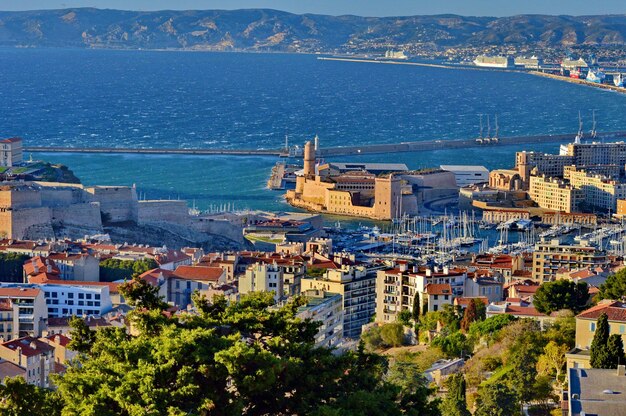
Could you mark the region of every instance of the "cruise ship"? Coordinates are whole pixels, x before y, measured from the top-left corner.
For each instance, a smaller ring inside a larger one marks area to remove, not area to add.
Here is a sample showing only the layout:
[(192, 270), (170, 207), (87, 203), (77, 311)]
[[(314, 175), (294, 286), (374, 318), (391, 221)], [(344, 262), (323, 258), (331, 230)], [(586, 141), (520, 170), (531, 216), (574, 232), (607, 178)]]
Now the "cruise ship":
[(408, 56), (405, 55), (404, 51), (399, 51), (387, 50), (385, 53), (385, 59), (403, 60), (407, 60)]
[(513, 68), (515, 64), (513, 58), (505, 56), (492, 56), (480, 55), (472, 62), (477, 66), (481, 67), (500, 68)]

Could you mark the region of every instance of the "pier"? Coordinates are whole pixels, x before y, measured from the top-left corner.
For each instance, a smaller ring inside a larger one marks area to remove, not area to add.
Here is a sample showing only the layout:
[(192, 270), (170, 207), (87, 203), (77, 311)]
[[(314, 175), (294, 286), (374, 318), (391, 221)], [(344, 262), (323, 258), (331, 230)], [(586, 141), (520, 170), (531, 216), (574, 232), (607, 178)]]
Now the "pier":
[[(576, 134), (522, 136), (493, 138), (489, 139), (483, 138), (481, 143), (476, 139), (452, 139), (413, 141), (394, 143), (372, 144), (355, 146), (333, 147), (320, 148), (317, 152), (320, 157), (349, 156), (354, 156), (370, 154), (398, 153), (478, 147), (487, 148), (511, 145), (539, 143), (566, 143), (573, 142)], [(155, 148), (151, 149), (143, 148), (107, 148), (26, 146), (24, 152), (49, 153), (142, 154), (163, 155), (211, 155), (288, 157), (287, 149), (213, 149), (193, 148), (185, 149)], [(610, 141), (614, 141), (626, 138), (626, 131), (600, 133), (597, 140), (605, 139)]]

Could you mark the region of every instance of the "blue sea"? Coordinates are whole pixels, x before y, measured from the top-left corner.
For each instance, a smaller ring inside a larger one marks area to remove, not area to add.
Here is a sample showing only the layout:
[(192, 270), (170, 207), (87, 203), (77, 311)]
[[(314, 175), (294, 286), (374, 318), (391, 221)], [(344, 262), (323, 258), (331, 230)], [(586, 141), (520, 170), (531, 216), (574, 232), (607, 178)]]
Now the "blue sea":
[[(322, 146), (330, 146), (476, 137), (480, 114), (498, 114), (501, 136), (572, 133), (577, 129), (579, 109), (589, 130), (592, 109), (596, 109), (599, 131), (626, 130), (625, 95), (517, 73), (453, 70), (410, 66), (321, 61), (312, 55), (37, 49), (0, 49), (0, 137), (21, 136), (27, 145), (91, 147), (282, 148), (287, 133), (291, 144), (300, 144), (318, 134)], [(286, 210), (280, 193), (264, 189), (275, 158), (259, 157), (62, 154), (33, 154), (37, 158), (68, 165), (86, 184), (135, 184), (145, 198), (185, 199), (202, 209), (225, 204), (240, 208)], [(404, 162), (412, 169), (443, 164), (481, 164), (491, 168), (512, 166), (515, 150), (557, 151), (557, 143), (364, 156), (342, 157), (337, 160)]]

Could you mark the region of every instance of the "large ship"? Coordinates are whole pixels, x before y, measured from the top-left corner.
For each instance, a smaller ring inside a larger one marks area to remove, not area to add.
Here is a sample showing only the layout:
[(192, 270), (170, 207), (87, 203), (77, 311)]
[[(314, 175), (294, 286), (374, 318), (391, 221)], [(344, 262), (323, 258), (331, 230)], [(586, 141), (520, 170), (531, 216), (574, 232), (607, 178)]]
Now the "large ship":
[(605, 76), (604, 72), (603, 72), (598, 69), (590, 69), (587, 74), (586, 79), (587, 81), (595, 83), (599, 83), (599, 84), (603, 82), (605, 78)]
[(624, 86), (624, 80), (625, 82), (624, 75), (621, 73), (619, 73), (613, 76), (613, 82), (616, 87), (618, 87), (623, 88)]
[(385, 53), (385, 59), (402, 60), (407, 60), (408, 58), (409, 57), (405, 55), (404, 51), (399, 51), (387, 50)]
[(515, 64), (514, 65), (514, 60), (512, 57), (502, 56), (492, 56), (480, 55), (472, 62), (477, 66), (481, 67), (500, 68), (513, 68)]

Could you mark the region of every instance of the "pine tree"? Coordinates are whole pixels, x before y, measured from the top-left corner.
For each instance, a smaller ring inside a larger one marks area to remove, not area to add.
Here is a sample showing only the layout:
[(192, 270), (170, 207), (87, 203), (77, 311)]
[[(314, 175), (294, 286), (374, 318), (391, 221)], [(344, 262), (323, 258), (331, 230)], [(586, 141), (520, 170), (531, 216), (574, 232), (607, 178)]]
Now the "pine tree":
[(609, 358), (610, 364), (610, 368), (617, 368), (618, 365), (622, 365), (626, 364), (625, 359), (624, 348), (623, 341), (621, 335), (613, 334), (609, 336), (607, 344), (607, 353)]
[(451, 416), (470, 416), (471, 414), (467, 408), (466, 397), (466, 384), (464, 376), (459, 373), (450, 376), (446, 381), (446, 385), (448, 389), (448, 392), (441, 404), (440, 409), (442, 415)]
[(609, 326), (607, 314), (603, 313), (598, 319), (597, 321), (595, 334), (591, 346), (590, 365), (594, 368), (611, 368), (611, 361), (609, 355), (607, 346), (609, 338)]
[(413, 320), (417, 323), (419, 321), (420, 313), (420, 299), (418, 291), (417, 293), (416, 291), (413, 302), (412, 316)]
[(477, 321), (477, 313), (476, 304), (473, 299), (469, 303), (467, 307), (464, 312), (463, 317), (460, 323), (460, 327), (463, 332), (467, 332), (472, 322)]

